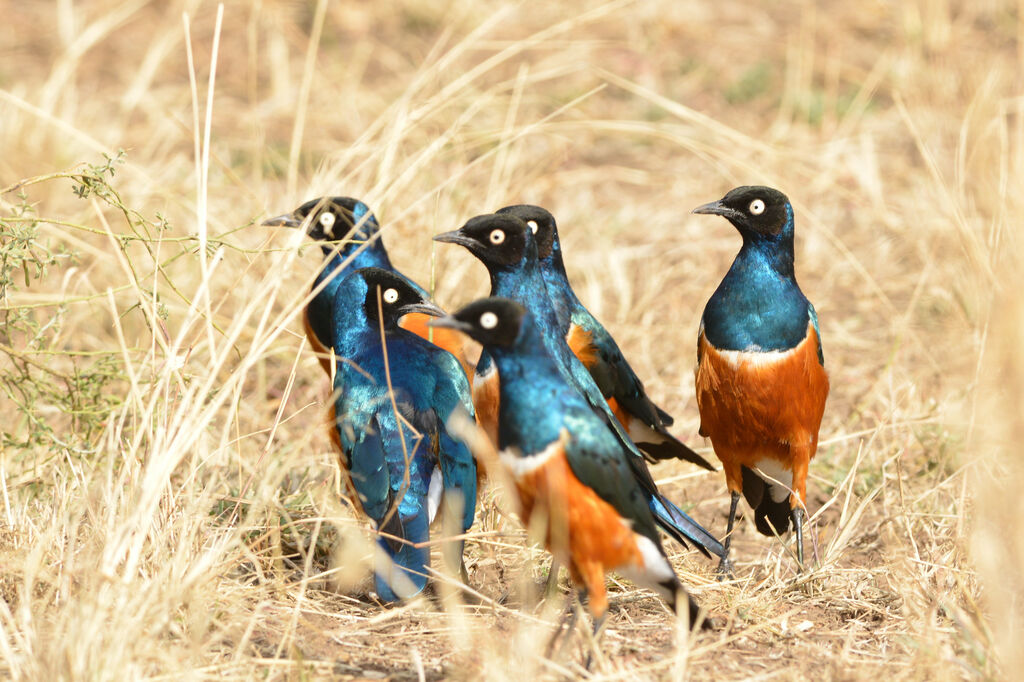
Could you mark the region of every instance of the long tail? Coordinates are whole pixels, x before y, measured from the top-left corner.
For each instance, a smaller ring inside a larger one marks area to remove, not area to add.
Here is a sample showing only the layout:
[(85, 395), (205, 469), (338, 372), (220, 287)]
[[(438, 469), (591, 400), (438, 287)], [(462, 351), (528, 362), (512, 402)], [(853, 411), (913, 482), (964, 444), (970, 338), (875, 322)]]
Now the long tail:
[(646, 434), (642, 433), (633, 434), (633, 428), (630, 429), (630, 433), (639, 448), (647, 456), (649, 461), (660, 461), (670, 459), (679, 459), (684, 460), (710, 471), (716, 471), (715, 467), (688, 446), (669, 433), (662, 427), (656, 430), (648, 427), (649, 431), (661, 439), (645, 439)]
[[(664, 422), (660, 423), (645, 420), (631, 412), (614, 397), (609, 397), (607, 401), (610, 409), (626, 430), (628, 434), (650, 463), (670, 459), (681, 459), (711, 471), (717, 470), (708, 461), (674, 436), (668, 431)], [(661, 414), (656, 406), (648, 400), (650, 415)]]
[(649, 506), (659, 527), (683, 545), (687, 547), (687, 540), (692, 543), (704, 554), (709, 557), (713, 554), (720, 557), (724, 557), (726, 553), (722, 544), (703, 527), (666, 498), (660, 495), (654, 495), (649, 498)]
[(661, 422), (664, 426), (669, 427), (673, 426), (674, 422), (674, 418), (657, 405), (652, 403), (655, 410)]

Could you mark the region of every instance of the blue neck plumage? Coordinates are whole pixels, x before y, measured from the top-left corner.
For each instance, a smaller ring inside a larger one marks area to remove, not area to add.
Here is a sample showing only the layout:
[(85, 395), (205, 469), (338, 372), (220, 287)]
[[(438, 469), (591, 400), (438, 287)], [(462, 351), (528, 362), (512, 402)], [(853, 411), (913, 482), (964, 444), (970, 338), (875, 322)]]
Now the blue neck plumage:
[(363, 242), (347, 242), (337, 253), (333, 253), (335, 244), (331, 243), (322, 243), (322, 248), (329, 259), (320, 270), (314, 283), (314, 288), (318, 286), (326, 279), (331, 278), (323, 290), (313, 298), (308, 307), (308, 320), (317, 338), (326, 345), (333, 345), (330, 341), (334, 332), (332, 322), (334, 296), (344, 277), (343, 270), (353, 270), (365, 267), (378, 267), (392, 269), (385, 247), (379, 237), (363, 248)]
[(742, 231), (743, 244), (736, 260), (747, 259), (759, 259), (780, 276), (795, 281), (794, 264), (794, 225), (792, 208), (787, 204), (787, 220), (779, 234), (775, 235), (768, 235), (756, 232)]
[(768, 235), (741, 230), (743, 244), (730, 269), (705, 308), (703, 322), (705, 338), (717, 349), (759, 352), (787, 350), (796, 346), (806, 338), (809, 319), (808, 302), (797, 284), (794, 273), (793, 216), (791, 207), (787, 205), (787, 221), (778, 235)]
[(486, 348), (497, 368), (500, 379), (501, 418), (499, 422), (499, 449), (515, 445), (525, 456), (542, 450), (559, 437), (563, 422), (563, 416), (559, 407), (564, 400), (559, 396), (568, 389), (556, 362), (547, 350), (541, 333), (529, 312), (523, 319), (519, 334), (513, 346), (490, 346)]
[(540, 266), (550, 300), (558, 321), (559, 328), (563, 334), (568, 333), (573, 312), (582, 305), (576, 296), (569, 282), (563, 261), (558, 238), (556, 234), (553, 239), (552, 250), (547, 256), (540, 260)]
[[(380, 224), (364, 203), (357, 201), (353, 207), (352, 218), (355, 227), (348, 229), (340, 249), (335, 254), (336, 242), (323, 242), (321, 246), (323, 253), (330, 258), (322, 269), (318, 282), (338, 269), (345, 268), (357, 269), (367, 267), (377, 267), (388, 270), (393, 269), (380, 235)], [(335, 276), (335, 281), (341, 281)]]
[[(332, 344), (338, 356), (342, 358), (356, 356), (370, 342), (379, 344), (379, 328), (377, 319), (368, 318), (365, 305), (367, 294), (367, 286), (365, 281), (358, 277), (340, 278), (341, 282), (336, 288), (337, 292), (333, 314), (330, 319), (332, 326), (331, 334)], [(388, 331), (398, 326), (395, 322), (386, 322), (385, 326)]]
[(528, 252), (518, 264), (507, 267), (492, 267), (490, 272), (491, 288), (490, 295), (509, 298), (529, 307), (534, 314), (537, 324), (558, 326), (558, 320), (549, 298), (547, 288), (536, 257)]
[[(364, 247), (364, 241), (352, 242), (346, 242), (340, 250), (334, 253), (335, 243), (326, 242), (321, 245), (324, 254), (330, 258), (322, 268), (317, 278), (317, 284), (337, 270), (349, 268), (353, 270), (366, 267), (377, 267), (389, 270), (393, 269), (386, 250), (379, 236)], [(340, 278), (336, 275), (327, 289), (336, 289)]]

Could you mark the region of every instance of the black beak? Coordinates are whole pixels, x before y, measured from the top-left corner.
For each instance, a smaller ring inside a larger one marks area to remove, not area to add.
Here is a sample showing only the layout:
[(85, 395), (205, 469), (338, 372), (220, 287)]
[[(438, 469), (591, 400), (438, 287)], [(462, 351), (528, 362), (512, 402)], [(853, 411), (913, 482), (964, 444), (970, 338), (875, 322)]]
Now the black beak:
[(442, 317), (428, 322), (428, 326), (434, 327), (454, 329), (468, 334), (473, 330), (472, 325), (458, 319), (453, 315), (447, 314)]
[(295, 218), (293, 214), (284, 214), (266, 219), (261, 224), (265, 226), (283, 226), (295, 228), (301, 227), (302, 221)]
[(411, 313), (423, 313), (438, 318), (445, 316), (446, 312), (437, 305), (432, 302), (424, 300), (423, 301), (402, 306), (399, 310), (400, 315), (405, 315)]
[(739, 219), (743, 217), (740, 212), (727, 206), (720, 200), (704, 204), (693, 209), (692, 213), (697, 214), (706, 214), (719, 215), (730, 219)]
[(477, 243), (473, 239), (467, 236), (460, 230), (455, 230), (436, 235), (432, 238), (435, 241), (458, 244), (471, 249)]

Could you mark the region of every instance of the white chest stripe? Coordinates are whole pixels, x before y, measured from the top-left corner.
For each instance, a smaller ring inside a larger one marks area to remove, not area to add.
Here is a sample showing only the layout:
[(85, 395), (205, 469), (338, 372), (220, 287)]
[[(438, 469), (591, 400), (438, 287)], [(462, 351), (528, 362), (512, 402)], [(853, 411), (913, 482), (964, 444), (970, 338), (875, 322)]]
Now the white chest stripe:
[(757, 367), (769, 366), (786, 359), (794, 353), (800, 346), (784, 351), (761, 351), (754, 348), (740, 351), (734, 350), (716, 350), (715, 352), (734, 369), (738, 368), (742, 365)]
[(502, 450), (499, 454), (500, 460), (512, 476), (516, 480), (541, 468), (552, 458), (563, 451), (564, 444), (568, 442), (569, 436), (567, 430), (563, 429), (558, 439), (539, 452), (526, 455), (518, 448), (513, 447)]
[[(756, 368), (773, 365), (786, 359), (803, 348), (803, 346), (812, 340), (809, 335), (793, 348), (782, 351), (766, 351), (755, 345), (749, 347), (743, 350), (724, 350), (715, 348), (711, 346), (714, 351), (734, 369), (743, 364)], [(813, 323), (808, 323), (809, 330), (813, 330)], [(703, 332), (703, 322), (700, 330)]]
[(475, 393), (481, 390), (484, 386), (486, 382), (484, 377), (478, 374), (474, 374), (472, 382), (472, 391)]

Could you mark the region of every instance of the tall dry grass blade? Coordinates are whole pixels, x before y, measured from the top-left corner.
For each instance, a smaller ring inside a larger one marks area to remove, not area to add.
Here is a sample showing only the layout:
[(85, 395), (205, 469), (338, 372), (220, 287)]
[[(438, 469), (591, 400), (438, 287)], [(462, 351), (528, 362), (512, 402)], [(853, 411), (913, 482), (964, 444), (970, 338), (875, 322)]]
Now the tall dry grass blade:
[(287, 186), (288, 197), (296, 194), (298, 174), (298, 164), (304, 132), (311, 88), (316, 76), (316, 61), (327, 9), (327, 0), (318, 0), (314, 13), (310, 36), (308, 40), (297, 103), (288, 157)]

